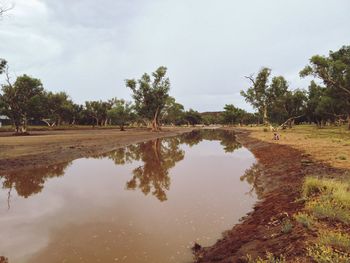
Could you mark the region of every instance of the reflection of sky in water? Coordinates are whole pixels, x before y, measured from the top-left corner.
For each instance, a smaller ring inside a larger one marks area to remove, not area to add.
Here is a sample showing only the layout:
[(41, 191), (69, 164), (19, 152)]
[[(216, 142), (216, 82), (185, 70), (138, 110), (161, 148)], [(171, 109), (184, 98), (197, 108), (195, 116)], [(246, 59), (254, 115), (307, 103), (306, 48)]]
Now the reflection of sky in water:
[[(11, 262), (72, 262), (119, 262), (185, 262), (191, 260), (190, 247), (192, 242), (196, 241), (203, 245), (213, 244), (223, 230), (230, 229), (235, 222), (250, 210), (255, 201), (255, 197), (246, 194), (250, 189), (250, 185), (240, 181), (240, 176), (255, 162), (252, 154), (244, 148), (240, 148), (231, 153), (225, 153), (219, 141), (203, 141), (191, 147), (184, 144), (177, 145), (175, 149), (184, 151), (184, 159), (170, 167), (168, 175), (171, 179), (169, 189), (164, 191), (168, 200), (162, 202), (152, 195), (152, 190), (146, 195), (137, 187), (133, 190), (126, 190), (126, 184), (132, 177), (132, 170), (143, 165), (142, 159), (123, 165), (116, 165), (110, 158), (94, 159), (80, 159), (73, 162), (65, 171), (64, 176), (48, 178), (42, 191), (27, 198), (19, 197), (13, 188), (11, 192), (11, 209), (7, 210), (8, 189), (1, 189), (0, 194), (0, 255), (8, 256)], [(145, 158), (152, 158), (148, 152)]]

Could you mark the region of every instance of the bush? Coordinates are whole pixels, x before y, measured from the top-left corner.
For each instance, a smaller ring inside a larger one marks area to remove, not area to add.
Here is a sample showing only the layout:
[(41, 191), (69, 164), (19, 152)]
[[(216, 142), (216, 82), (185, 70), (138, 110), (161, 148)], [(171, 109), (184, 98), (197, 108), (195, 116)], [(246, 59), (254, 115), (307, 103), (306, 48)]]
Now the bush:
[(293, 228), (293, 225), (289, 219), (287, 219), (282, 222), (281, 231), (282, 233), (286, 234), (291, 232)]

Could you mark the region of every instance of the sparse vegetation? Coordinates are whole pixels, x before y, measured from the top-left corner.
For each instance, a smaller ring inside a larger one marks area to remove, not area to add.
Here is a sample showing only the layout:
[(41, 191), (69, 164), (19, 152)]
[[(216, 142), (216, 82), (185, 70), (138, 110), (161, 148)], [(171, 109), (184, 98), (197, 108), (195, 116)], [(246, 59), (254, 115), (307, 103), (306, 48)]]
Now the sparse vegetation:
[(346, 254), (336, 250), (331, 247), (323, 245), (317, 244), (316, 244), (307, 248), (307, 256), (308, 256), (318, 263), (346, 263), (350, 262), (350, 256)]
[(313, 229), (315, 224), (315, 219), (311, 216), (305, 213), (300, 212), (295, 215), (294, 214), (294, 219), (299, 223), (301, 224), (308, 229)]
[(286, 234), (291, 232), (293, 228), (293, 224), (292, 223), (289, 219), (285, 219), (282, 223), (281, 228), (281, 232), (285, 234)]
[(278, 256), (274, 256), (272, 253), (268, 252), (267, 252), (265, 257), (263, 258), (259, 257), (255, 259), (254, 259), (249, 255), (247, 255), (247, 263), (283, 263), (287, 262), (284, 256), (282, 255)]
[(335, 249), (341, 250), (345, 252), (350, 253), (350, 235), (344, 233), (332, 231), (321, 231), (319, 236), (318, 243), (319, 243), (325, 246), (330, 246)]

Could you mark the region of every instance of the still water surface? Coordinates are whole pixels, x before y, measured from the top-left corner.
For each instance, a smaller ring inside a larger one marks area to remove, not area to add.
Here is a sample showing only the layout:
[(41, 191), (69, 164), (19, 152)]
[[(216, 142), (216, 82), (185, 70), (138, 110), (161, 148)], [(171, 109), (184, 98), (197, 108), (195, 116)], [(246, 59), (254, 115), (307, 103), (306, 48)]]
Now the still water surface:
[(233, 132), (206, 130), (198, 131), (175, 137), (155, 140), (129, 146), (101, 156), (79, 159), (72, 162), (45, 168), (27, 171), (25, 173), (8, 175), (1, 178), (0, 203), (0, 256), (7, 256), (9, 263), (26, 262), (34, 263), (61, 262), (161, 262), (191, 262), (192, 256), (190, 249), (194, 242), (206, 246), (214, 244), (223, 231), (230, 229), (240, 218), (250, 211), (257, 198), (251, 186), (244, 177), (245, 171), (252, 167), (255, 161), (251, 153), (236, 142)]

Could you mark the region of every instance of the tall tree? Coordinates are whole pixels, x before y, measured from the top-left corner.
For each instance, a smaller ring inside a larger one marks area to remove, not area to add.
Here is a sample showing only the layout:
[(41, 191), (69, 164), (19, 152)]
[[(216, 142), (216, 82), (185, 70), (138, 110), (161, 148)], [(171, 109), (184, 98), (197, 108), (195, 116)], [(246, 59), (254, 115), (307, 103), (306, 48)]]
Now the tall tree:
[(310, 60), (310, 64), (305, 67), (300, 73), (301, 78), (310, 75), (323, 81), (326, 88), (332, 90), (336, 95), (336, 97), (342, 100), (347, 115), (348, 123), (348, 127), (350, 130), (350, 46), (344, 46), (338, 50), (334, 52), (330, 51), (328, 56), (323, 56), (317, 55), (313, 56)]
[(132, 79), (126, 79), (126, 86), (132, 90), (133, 94), (133, 98), (135, 101), (135, 108), (139, 116), (144, 119), (147, 123), (151, 123), (152, 127), (152, 131), (160, 131), (160, 118), (162, 110), (165, 108), (166, 103), (169, 96), (170, 84), (169, 78), (166, 77), (167, 68), (162, 66), (152, 73), (153, 81), (151, 76), (146, 73), (138, 80)]
[(268, 123), (268, 110), (269, 96), (268, 87), (269, 77), (271, 73), (270, 69), (265, 67), (261, 69), (256, 78), (254, 79), (253, 75), (246, 77), (247, 78), (251, 81), (252, 85), (246, 92), (241, 90), (241, 94), (245, 99), (248, 102), (256, 109), (262, 114), (264, 123)]

